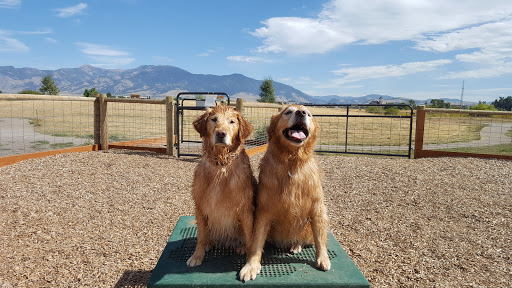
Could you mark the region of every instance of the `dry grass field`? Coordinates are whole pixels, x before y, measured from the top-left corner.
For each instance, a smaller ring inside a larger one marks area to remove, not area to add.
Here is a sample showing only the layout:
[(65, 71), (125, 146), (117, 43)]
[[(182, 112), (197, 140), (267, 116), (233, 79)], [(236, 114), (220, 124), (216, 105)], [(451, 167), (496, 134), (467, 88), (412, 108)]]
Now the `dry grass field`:
[[(321, 127), (318, 143), (323, 145), (386, 146), (404, 146), (408, 144), (410, 123), (408, 118), (376, 118), (377, 114), (367, 112), (356, 107), (348, 109), (350, 117), (346, 117), (347, 108), (333, 108), (311, 107), (312, 114), (319, 115), (317, 119)], [(94, 107), (92, 99), (76, 98), (75, 100), (60, 101), (58, 96), (51, 100), (0, 100), (0, 118), (16, 117), (29, 119), (36, 132), (52, 136), (86, 138), (92, 141), (94, 130)], [(161, 137), (165, 137), (165, 105), (158, 104), (108, 103), (109, 142), (114, 142)], [(480, 133), (491, 121), (508, 123), (512, 122), (512, 116), (472, 116), (453, 114), (444, 115), (428, 113), (425, 128), (424, 144), (439, 144), (465, 142), (481, 139)], [(279, 112), (277, 108), (267, 108), (261, 103), (245, 103), (244, 114), (254, 126), (255, 131), (251, 139), (262, 140), (266, 139), (266, 132), (271, 116)], [(194, 141), (200, 140), (191, 123), (202, 111), (188, 111), (183, 113), (179, 126), (182, 139)], [(406, 109), (397, 115), (407, 116)], [(415, 122), (412, 126), (413, 136), (415, 132)], [(511, 133), (509, 130), (502, 133)]]

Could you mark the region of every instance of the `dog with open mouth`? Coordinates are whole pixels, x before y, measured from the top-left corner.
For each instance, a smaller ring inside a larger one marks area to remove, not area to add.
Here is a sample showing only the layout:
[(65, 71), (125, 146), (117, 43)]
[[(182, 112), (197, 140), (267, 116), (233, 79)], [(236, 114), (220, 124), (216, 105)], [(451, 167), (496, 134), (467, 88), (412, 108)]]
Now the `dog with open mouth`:
[(187, 262), (187, 267), (194, 267), (202, 264), (206, 251), (215, 246), (234, 248), (240, 254), (244, 253), (251, 242), (254, 216), (254, 197), (256, 186), (256, 180), (251, 170), (249, 158), (244, 148), (244, 142), (251, 134), (253, 130), (252, 126), (241, 114), (231, 107), (220, 105), (209, 109), (194, 121), (193, 125), (203, 140), (203, 154), (195, 170), (192, 188), (192, 195), (194, 200), (197, 229), (197, 242), (195, 251)]
[(327, 251), (327, 216), (323, 200), (322, 179), (322, 173), (314, 156), (314, 151), (319, 125), (306, 107), (299, 105), (291, 105), (278, 114), (272, 117), (270, 125), (267, 130), (269, 145), (265, 154), (261, 161), (260, 166), (256, 213), (252, 244), (247, 256), (247, 263), (241, 270), (239, 275), (240, 281), (254, 280), (256, 276), (261, 270), (261, 258), (265, 242), (268, 241), (276, 245), (290, 249), (290, 253), (299, 253), (304, 245), (315, 245), (316, 251), (316, 265), (318, 269), (326, 271), (330, 269), (330, 261)]

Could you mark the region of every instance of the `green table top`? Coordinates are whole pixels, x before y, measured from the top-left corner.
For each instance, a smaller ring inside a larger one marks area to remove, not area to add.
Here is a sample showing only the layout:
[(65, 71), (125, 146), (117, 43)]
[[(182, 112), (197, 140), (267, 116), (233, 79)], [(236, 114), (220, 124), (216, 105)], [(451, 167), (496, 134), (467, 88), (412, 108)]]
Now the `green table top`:
[(231, 249), (214, 248), (207, 253), (201, 265), (193, 268), (187, 267), (186, 262), (195, 250), (197, 229), (196, 225), (191, 223), (195, 218), (191, 216), (181, 216), (154, 270), (148, 283), (148, 287), (246, 287), (250, 286), (263, 287), (370, 287), (369, 283), (330, 232), (327, 245), (328, 249), (328, 254), (331, 260), (331, 269), (327, 271), (321, 271), (314, 268), (315, 262), (315, 247), (304, 247), (300, 253), (293, 255), (289, 254), (286, 250), (269, 245), (265, 246), (262, 258), (262, 269), (255, 280), (244, 283), (238, 280), (238, 273), (245, 263), (245, 255), (237, 255), (235, 251)]

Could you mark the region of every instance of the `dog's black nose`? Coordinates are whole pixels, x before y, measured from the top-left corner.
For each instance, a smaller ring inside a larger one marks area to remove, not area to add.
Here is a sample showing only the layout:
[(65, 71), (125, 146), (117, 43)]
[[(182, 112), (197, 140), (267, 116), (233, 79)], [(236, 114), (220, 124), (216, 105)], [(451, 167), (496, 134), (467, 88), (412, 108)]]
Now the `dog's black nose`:
[(305, 110), (298, 110), (295, 112), (297, 116), (301, 117), (305, 117), (307, 113)]
[(217, 138), (222, 139), (224, 139), (226, 136), (226, 132), (222, 130), (220, 130), (216, 132), (216, 134)]

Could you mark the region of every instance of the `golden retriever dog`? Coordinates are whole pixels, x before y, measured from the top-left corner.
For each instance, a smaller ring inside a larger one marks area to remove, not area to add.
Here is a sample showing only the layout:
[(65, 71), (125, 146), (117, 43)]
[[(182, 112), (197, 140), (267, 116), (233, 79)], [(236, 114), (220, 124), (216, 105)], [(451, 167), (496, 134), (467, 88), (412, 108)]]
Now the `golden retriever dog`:
[(250, 166), (249, 158), (244, 148), (244, 140), (249, 137), (253, 130), (252, 125), (234, 109), (227, 106), (221, 105), (208, 110), (193, 122), (194, 128), (199, 132), (202, 139), (203, 155), (196, 168), (192, 188), (192, 194), (195, 205), (195, 212), (197, 227), (197, 243), (195, 251), (187, 262), (187, 267), (194, 267), (201, 264), (206, 252), (213, 246), (221, 246), (236, 249), (238, 253), (244, 254), (252, 238), (254, 211), (254, 194), (257, 183)]
[(239, 276), (242, 281), (254, 280), (261, 269), (261, 257), (266, 240), (278, 246), (289, 248), (291, 253), (299, 253), (304, 245), (315, 245), (316, 251), (316, 266), (320, 269), (325, 271), (330, 269), (331, 264), (327, 252), (327, 216), (323, 201), (322, 173), (313, 154), (319, 126), (306, 106), (292, 105), (285, 109), (279, 114), (272, 117), (268, 130), (269, 146), (260, 164), (260, 168), (255, 225), (253, 232), (253, 240), (247, 255), (247, 263), (241, 270)]

